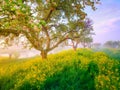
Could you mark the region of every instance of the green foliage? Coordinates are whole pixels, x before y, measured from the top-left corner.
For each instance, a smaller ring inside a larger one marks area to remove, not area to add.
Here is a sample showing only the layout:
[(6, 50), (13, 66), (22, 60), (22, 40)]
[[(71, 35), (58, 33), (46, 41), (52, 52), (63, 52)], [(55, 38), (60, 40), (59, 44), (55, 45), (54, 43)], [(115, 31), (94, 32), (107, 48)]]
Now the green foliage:
[(44, 26), (46, 25), (46, 22), (43, 20), (42, 20), (38, 23)]
[(113, 58), (117, 60), (120, 60), (120, 49), (107, 48), (105, 48), (103, 49), (98, 50), (104, 52), (112, 59)]
[(97, 64), (95, 62), (91, 61), (88, 65), (88, 70), (91, 76), (94, 77), (98, 75), (99, 75), (99, 68)]
[(11, 90), (9, 89), (16, 90), (113, 90), (119, 90), (120, 88), (120, 65), (120, 61), (117, 60), (113, 58), (111, 58), (103, 52), (94, 52), (89, 49), (78, 49), (77, 52), (72, 51), (74, 50), (63, 51), (59, 53), (49, 55), (47, 60), (44, 61), (40, 59), (42, 58), (37, 57), (21, 60), (16, 60), (18, 61), (9, 64), (9, 63), (4, 64), (6, 65), (0, 66), (0, 90)]
[[(47, 53), (55, 48), (60, 44), (68, 39), (67, 37), (71, 35), (71, 33), (69, 33), (74, 31), (73, 29), (69, 29), (68, 24), (71, 20), (75, 23), (75, 21), (78, 21), (77, 26), (83, 27), (82, 26), (84, 25), (80, 22), (85, 19), (86, 15), (87, 15), (84, 10), (87, 6), (90, 6), (94, 11), (95, 7), (95, 4), (97, 4), (99, 0), (86, 0), (88, 1), (82, 0), (68, 0), (70, 1), (64, 0), (4, 0), (0, 0), (0, 18), (1, 16), (0, 23), (0, 35), (10, 38), (10, 33), (15, 34), (15, 36), (13, 36), (13, 38), (18, 37), (22, 34), (24, 36), (28, 39), (23, 42), (26, 43), (27, 41), (27, 44), (30, 43), (32, 47), (33, 47), (38, 50), (41, 51), (41, 55), (43, 58), (47, 58)], [(76, 33), (80, 31), (80, 29), (76, 32)], [(7, 44), (8, 46), (8, 43), (4, 43)]]
[(110, 57), (115, 59), (120, 60), (120, 50), (118, 49), (115, 50), (113, 49), (114, 50), (110, 49), (112, 50), (108, 49), (109, 50), (105, 51), (109, 56)]
[(73, 89), (78, 90), (80, 89), (84, 90), (84, 89), (88, 90), (92, 89), (92, 90), (96, 89), (94, 87), (94, 78), (91, 77), (90, 73), (83, 69), (78, 68), (80, 67), (76, 68), (75, 69), (75, 65), (74, 67), (72, 66), (65, 66), (63, 70), (60, 72), (56, 72), (56, 73), (51, 76), (53, 77), (48, 77), (46, 81), (44, 82), (45, 84), (43, 85), (45, 86), (40, 89), (44, 88), (46, 90), (51, 90), (49, 89), (56, 90), (63, 90), (63, 89), (65, 90), (69, 90)]

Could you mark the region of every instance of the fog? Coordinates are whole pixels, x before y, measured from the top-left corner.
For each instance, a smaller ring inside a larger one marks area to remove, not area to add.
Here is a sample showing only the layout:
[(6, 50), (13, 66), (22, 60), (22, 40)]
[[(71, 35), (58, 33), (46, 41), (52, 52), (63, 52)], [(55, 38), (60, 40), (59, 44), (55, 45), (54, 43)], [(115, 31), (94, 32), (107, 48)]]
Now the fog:
[[(14, 45), (6, 48), (0, 48), (0, 56), (5, 56), (9, 57), (10, 54), (14, 55), (15, 53), (15, 55), (18, 54), (19, 56), (19, 58), (24, 58), (36, 56), (40, 55), (40, 51), (36, 50), (32, 48), (33, 49), (28, 49), (21, 47), (23, 46), (18, 46)], [(58, 47), (48, 53), (49, 54), (51, 54), (59, 52), (63, 50), (66, 50), (72, 48), (68, 46), (63, 46), (65, 47)]]

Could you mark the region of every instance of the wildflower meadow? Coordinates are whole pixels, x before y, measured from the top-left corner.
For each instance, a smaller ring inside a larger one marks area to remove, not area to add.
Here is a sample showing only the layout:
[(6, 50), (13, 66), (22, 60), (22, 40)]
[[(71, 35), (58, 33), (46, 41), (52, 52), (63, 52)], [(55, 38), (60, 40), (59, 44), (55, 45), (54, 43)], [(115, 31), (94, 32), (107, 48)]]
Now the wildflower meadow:
[[(1, 56), (0, 62), (1, 60), (0, 71), (0, 90), (120, 90), (120, 60), (119, 58), (115, 59), (111, 57), (110, 56), (110, 55), (102, 51), (97, 51), (97, 52), (90, 49), (78, 49), (76, 52), (72, 50), (63, 51), (55, 54), (50, 54), (46, 60), (42, 60), (41, 57), (37, 56), (32, 58), (13, 60), (10, 63), (8, 58), (2, 58)], [(6, 60), (3, 65), (3, 59)]]

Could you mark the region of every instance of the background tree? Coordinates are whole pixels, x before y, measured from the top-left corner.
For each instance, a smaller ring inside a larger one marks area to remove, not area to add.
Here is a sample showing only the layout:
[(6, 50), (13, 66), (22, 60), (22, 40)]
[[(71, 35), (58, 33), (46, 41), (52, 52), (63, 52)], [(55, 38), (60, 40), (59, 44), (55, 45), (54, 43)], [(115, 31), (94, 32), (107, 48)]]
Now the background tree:
[(83, 21), (82, 21), (84, 25), (82, 26), (77, 23), (77, 21), (75, 24), (75, 21), (70, 23), (69, 25), (69, 29), (73, 30), (73, 32), (72, 32), (70, 37), (69, 35), (69, 40), (67, 41), (67, 45), (72, 46), (75, 51), (79, 44), (82, 44), (85, 49), (86, 46), (90, 47), (92, 45), (90, 45), (93, 40), (92, 37), (93, 34), (94, 36), (93, 29), (93, 23), (91, 19), (87, 18)]
[(111, 48), (120, 48), (120, 41), (107, 41), (104, 43), (104, 47)]
[[(1, 38), (6, 37), (6, 44), (8, 44), (8, 42), (14, 40), (15, 37), (25, 36), (30, 44), (37, 50), (39, 50), (43, 59), (47, 58), (47, 53), (55, 48), (61, 43), (68, 39), (67, 36), (69, 36), (70, 32), (72, 32), (72, 30), (69, 30), (67, 24), (70, 20), (71, 18), (76, 16), (79, 17), (77, 20), (82, 20), (85, 18), (86, 14), (84, 11), (85, 7), (87, 6), (91, 6), (93, 10), (95, 10), (95, 6), (94, 6), (99, 0), (56, 0), (4, 0), (6, 1), (0, 0), (0, 32)], [(79, 24), (83, 25), (82, 22), (79, 22)]]
[(91, 37), (84, 37), (81, 41), (81, 43), (84, 49), (85, 48), (87, 47), (90, 48), (92, 47), (93, 38)]
[(92, 46), (94, 48), (99, 49), (101, 47), (101, 43), (93, 43)]
[[(80, 37), (83, 31), (83, 28), (85, 24), (84, 20), (80, 21), (79, 20), (77, 21), (75, 19), (71, 20), (68, 24), (68, 27), (71, 32), (68, 33), (70, 34), (66, 37), (69, 38), (65, 41), (67, 42), (63, 42), (68, 46), (72, 46), (72, 48), (76, 51), (77, 48), (79, 43), (80, 43)], [(82, 26), (80, 23), (81, 21), (83, 24)], [(77, 18), (76, 16), (75, 18)]]
[(86, 47), (91, 47), (91, 44), (93, 41), (92, 35), (94, 35), (96, 34), (92, 31), (94, 30), (93, 27), (93, 21), (91, 19), (87, 18), (85, 21), (85, 25), (83, 29), (83, 31), (80, 37), (81, 41), (80, 39), (80, 43), (83, 45), (84, 49)]

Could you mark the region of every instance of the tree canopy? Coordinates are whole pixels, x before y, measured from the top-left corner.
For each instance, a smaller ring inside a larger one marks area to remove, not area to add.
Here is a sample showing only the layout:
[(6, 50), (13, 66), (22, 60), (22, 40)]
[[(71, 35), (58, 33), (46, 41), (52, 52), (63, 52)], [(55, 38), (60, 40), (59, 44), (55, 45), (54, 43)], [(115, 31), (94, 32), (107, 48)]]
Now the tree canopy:
[[(83, 22), (83, 26), (79, 25), (79, 24), (74, 22), (70, 23), (70, 27), (69, 25), (70, 29), (73, 29), (73, 33), (72, 31), (71, 36), (69, 39), (71, 39), (67, 41), (68, 43), (66, 44), (72, 46), (75, 51), (76, 49), (77, 48), (79, 43), (82, 43), (80, 44), (84, 46), (85, 49), (86, 46), (90, 46), (88, 45), (93, 41), (92, 36), (93, 34), (94, 36), (93, 27), (93, 21), (91, 19), (87, 18), (85, 18), (85, 20)], [(71, 44), (69, 44), (70, 42), (71, 40)]]
[(73, 22), (77, 22), (78, 25), (82, 27), (85, 24), (81, 21), (85, 21), (84, 20), (87, 15), (84, 10), (87, 6), (89, 6), (94, 10), (96, 9), (94, 5), (99, 3), (99, 0), (4, 0), (0, 0), (0, 37), (3, 38), (3, 36), (6, 40), (6, 42), (8, 42), (12, 40), (14, 40), (15, 37), (25, 36), (30, 44), (36, 49), (40, 51), (41, 53), (42, 59), (47, 58), (47, 53), (55, 48), (61, 43), (70, 38), (71, 34), (72, 31), (73, 33), (73, 29), (69, 29), (69, 27), (68, 23)]

